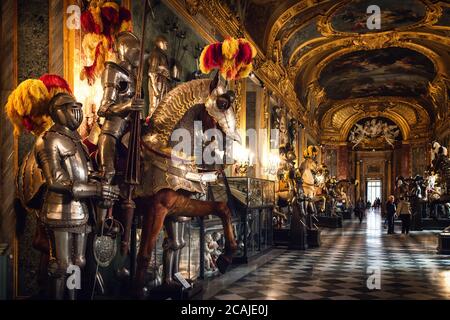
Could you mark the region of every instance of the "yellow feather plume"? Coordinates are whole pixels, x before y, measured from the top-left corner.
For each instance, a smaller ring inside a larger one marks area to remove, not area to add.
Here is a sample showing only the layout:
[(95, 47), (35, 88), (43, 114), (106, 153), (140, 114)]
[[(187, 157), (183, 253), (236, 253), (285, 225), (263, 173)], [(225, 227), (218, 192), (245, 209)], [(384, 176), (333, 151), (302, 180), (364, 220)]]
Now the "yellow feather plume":
[(225, 58), (230, 59), (234, 59), (238, 53), (239, 49), (239, 42), (237, 39), (229, 37), (230, 38), (225, 39), (222, 44), (222, 53)]
[(24, 129), (24, 118), (27, 118), (33, 125), (32, 133), (38, 135), (50, 127), (52, 123), (48, 115), (48, 103), (50, 99), (50, 94), (42, 81), (35, 79), (30, 79), (22, 82), (10, 95), (5, 106), (6, 113), (13, 125), (15, 134), (18, 135)]
[(249, 76), (253, 69), (253, 65), (251, 64), (247, 64), (249, 65), (242, 66), (239, 71), (238, 76), (239, 79), (241, 79), (245, 78)]

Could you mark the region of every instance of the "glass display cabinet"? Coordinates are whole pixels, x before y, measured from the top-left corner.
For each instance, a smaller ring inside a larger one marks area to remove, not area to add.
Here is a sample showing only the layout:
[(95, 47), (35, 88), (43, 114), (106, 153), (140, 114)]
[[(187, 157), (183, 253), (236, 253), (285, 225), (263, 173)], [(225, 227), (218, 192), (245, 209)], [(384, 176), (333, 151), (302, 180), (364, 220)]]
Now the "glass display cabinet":
[(273, 244), (273, 225), (272, 221), (275, 198), (275, 185), (274, 181), (253, 178), (241, 177), (228, 178), (231, 191), (237, 203), (237, 209), (240, 220), (237, 229), (238, 250), (235, 255), (234, 262), (239, 263), (247, 263), (249, 259), (261, 253), (270, 248)]

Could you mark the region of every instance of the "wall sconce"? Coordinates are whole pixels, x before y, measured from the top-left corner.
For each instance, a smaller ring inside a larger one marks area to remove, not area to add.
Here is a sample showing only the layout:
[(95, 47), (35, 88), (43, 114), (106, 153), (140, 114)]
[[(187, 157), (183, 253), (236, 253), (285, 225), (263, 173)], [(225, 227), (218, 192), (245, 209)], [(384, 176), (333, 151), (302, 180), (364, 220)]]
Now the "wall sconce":
[(242, 147), (242, 146), (238, 144), (234, 146), (233, 153), (233, 159), (235, 160), (234, 169), (234, 173), (238, 176), (242, 177), (247, 176), (249, 168), (253, 167), (254, 163), (254, 154), (247, 148)]

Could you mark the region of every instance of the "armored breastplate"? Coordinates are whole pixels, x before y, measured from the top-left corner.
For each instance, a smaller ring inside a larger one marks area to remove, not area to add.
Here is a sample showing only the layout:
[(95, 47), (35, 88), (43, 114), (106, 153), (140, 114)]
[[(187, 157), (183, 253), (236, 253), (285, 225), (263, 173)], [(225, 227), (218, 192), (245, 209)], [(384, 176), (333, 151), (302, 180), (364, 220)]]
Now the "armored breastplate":
[[(56, 177), (63, 177), (73, 183), (77, 181), (80, 182), (87, 182), (89, 171), (89, 159), (87, 151), (80, 141), (63, 133), (50, 129), (43, 138), (45, 142), (43, 142), (58, 146), (52, 151), (58, 154), (51, 157), (45, 157), (38, 160), (41, 161), (50, 161), (47, 159), (58, 159), (59, 163), (53, 167)], [(49, 190), (48, 189), (42, 210), (42, 217), (48, 224), (60, 227), (72, 227), (84, 224), (87, 222), (89, 212), (86, 200), (78, 200), (74, 199), (72, 194), (66, 193), (60, 193)]]

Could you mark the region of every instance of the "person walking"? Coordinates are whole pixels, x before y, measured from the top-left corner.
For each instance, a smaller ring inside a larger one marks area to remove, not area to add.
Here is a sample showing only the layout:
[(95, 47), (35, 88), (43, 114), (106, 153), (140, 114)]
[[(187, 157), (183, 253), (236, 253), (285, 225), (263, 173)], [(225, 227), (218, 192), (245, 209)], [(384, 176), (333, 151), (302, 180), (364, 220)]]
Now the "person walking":
[(388, 224), (388, 229), (387, 234), (395, 234), (394, 229), (394, 223), (395, 219), (396, 211), (395, 199), (393, 195), (390, 195), (386, 204), (386, 208)]
[(361, 224), (364, 216), (365, 210), (365, 206), (364, 202), (361, 197), (357, 202), (356, 207), (356, 212), (357, 216), (359, 219), (360, 224)]
[(411, 220), (411, 206), (409, 202), (402, 197), (400, 197), (400, 201), (399, 202), (396, 210), (397, 214), (398, 215), (402, 222), (402, 234), (404, 234), (408, 235), (409, 233), (410, 226)]

